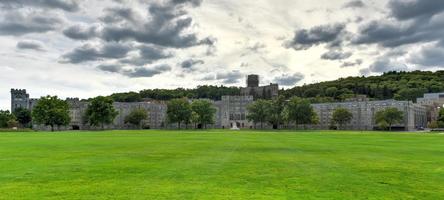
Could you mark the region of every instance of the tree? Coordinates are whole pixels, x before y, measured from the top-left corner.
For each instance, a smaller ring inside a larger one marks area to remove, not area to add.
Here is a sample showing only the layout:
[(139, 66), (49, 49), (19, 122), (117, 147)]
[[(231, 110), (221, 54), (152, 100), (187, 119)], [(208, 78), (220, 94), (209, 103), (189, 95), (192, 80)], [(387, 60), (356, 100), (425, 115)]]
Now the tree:
[(191, 119), (192, 112), (190, 104), (187, 99), (183, 98), (180, 99), (174, 99), (168, 102), (167, 107), (167, 117), (169, 122), (173, 123), (177, 123), (179, 130), (181, 127), (181, 123), (185, 123), (187, 126)]
[(214, 122), (214, 118), (216, 111), (216, 110), (210, 101), (204, 100), (196, 100), (191, 103), (191, 109), (194, 114), (195, 112), (196, 122), (201, 124), (203, 128), (206, 128), (206, 125), (209, 124), (213, 124)]
[(376, 123), (381, 127), (381, 125), (387, 125), (390, 131), (392, 130), (392, 125), (397, 123), (401, 123), (404, 119), (404, 115), (402, 111), (401, 111), (396, 108), (387, 108), (387, 109), (379, 111), (376, 113), (375, 118)]
[(32, 115), (33, 121), (37, 124), (42, 124), (51, 127), (51, 131), (54, 131), (54, 126), (68, 125), (70, 121), (69, 110), (69, 106), (67, 102), (60, 99), (56, 96), (47, 96), (39, 99), (36, 105), (32, 111)]
[(279, 96), (278, 98), (273, 99), (270, 103), (270, 105), (267, 110), (268, 114), (268, 122), (272, 124), (274, 128), (279, 129), (280, 125), (284, 122), (284, 115), (285, 103), (285, 99), (283, 96)]
[(289, 121), (289, 122), (293, 122), (297, 125), (313, 124), (317, 123), (317, 116), (313, 108), (308, 100), (297, 97), (293, 97), (287, 104), (286, 108), (287, 110), (286, 112), (288, 116), (287, 117)]
[(268, 117), (268, 108), (269, 108), (271, 104), (270, 101), (261, 99), (260, 99), (256, 101), (247, 106), (248, 115), (246, 116), (248, 120), (253, 122), (256, 126), (257, 123), (260, 123), (260, 128), (263, 129), (264, 122), (266, 122)]
[(105, 123), (106, 124), (111, 124), (114, 120), (117, 115), (118, 115), (118, 111), (114, 108), (113, 104), (114, 102), (111, 98), (107, 97), (100, 96), (90, 100), (90, 102), (86, 110), (85, 115), (87, 122), (92, 126), (100, 126), (103, 131)]
[(444, 108), (440, 108), (438, 115), (437, 124), (438, 128), (444, 128)]
[(24, 108), (20, 108), (22, 107), (15, 109), (14, 114), (14, 115), (21, 126), (25, 127), (29, 125), (32, 120), (31, 112), (28, 109)]
[(348, 122), (349, 124), (353, 117), (353, 115), (348, 109), (342, 108), (337, 108), (334, 112), (332, 117), (332, 121), (337, 124), (339, 128), (343, 127), (343, 125), (347, 124)]
[(136, 126), (140, 128), (142, 128), (142, 121), (148, 119), (148, 115), (146, 110), (141, 108), (140, 109), (136, 109), (132, 110), (130, 114), (125, 117), (124, 122), (128, 124), (128, 123)]
[(7, 128), (8, 126), (8, 121), (9, 121), (15, 117), (8, 111), (6, 111), (0, 110), (0, 128)]
[(13, 118), (11, 119), (7, 122), (8, 128), (17, 128), (19, 124), (19, 122), (15, 119)]
[(439, 125), (437, 121), (431, 121), (433, 122), (429, 122), (427, 126), (427, 127), (431, 129), (435, 129), (439, 128)]

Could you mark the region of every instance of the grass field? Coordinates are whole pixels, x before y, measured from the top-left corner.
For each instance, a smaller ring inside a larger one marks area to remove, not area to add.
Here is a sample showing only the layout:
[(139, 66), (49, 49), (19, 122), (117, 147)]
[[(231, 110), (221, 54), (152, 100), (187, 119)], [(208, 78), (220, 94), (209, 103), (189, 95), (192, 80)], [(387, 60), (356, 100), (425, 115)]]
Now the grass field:
[(246, 132), (214, 131), (131, 131), (36, 133), (0, 133), (0, 199), (212, 199), (412, 199), (430, 199), (435, 200), (444, 198), (444, 135), (392, 133), (350, 132)]

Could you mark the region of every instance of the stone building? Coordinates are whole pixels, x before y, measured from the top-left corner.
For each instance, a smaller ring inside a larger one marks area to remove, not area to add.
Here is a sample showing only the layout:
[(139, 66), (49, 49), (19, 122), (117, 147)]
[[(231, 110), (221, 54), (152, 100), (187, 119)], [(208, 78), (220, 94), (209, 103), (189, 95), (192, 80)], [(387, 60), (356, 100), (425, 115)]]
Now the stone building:
[(249, 122), (246, 117), (248, 114), (247, 110), (247, 106), (253, 102), (253, 96), (223, 96), (221, 101), (217, 101), (212, 104), (216, 107), (216, 111), (215, 126), (217, 128), (232, 128), (235, 124), (239, 128), (243, 129), (244, 128), (253, 128), (253, 123)]
[(248, 74), (246, 84), (247, 82), (247, 87), (243, 88), (240, 89), (241, 96), (253, 96), (254, 99), (271, 99), (277, 97), (279, 94), (279, 85), (277, 84), (272, 84), (265, 86), (259, 86), (259, 81), (260, 83), (259, 76), (257, 75), (249, 75)]
[[(166, 111), (167, 107), (164, 102), (156, 101), (146, 101), (142, 102), (128, 103), (117, 102), (113, 103), (114, 107), (119, 113), (112, 124), (106, 126), (107, 129), (129, 129), (134, 127), (124, 122), (125, 117), (134, 109), (145, 109), (147, 112), (149, 117), (144, 123), (144, 128), (160, 129), (165, 127), (166, 119)], [(80, 100), (79, 98), (67, 98), (66, 101), (69, 106), (69, 113), (71, 120), (69, 125), (65, 127), (57, 127), (62, 130), (76, 130), (95, 129), (89, 126), (84, 118), (85, 113), (89, 102)], [(11, 89), (11, 110), (21, 107), (32, 110), (38, 100), (29, 98), (29, 94), (24, 90), (19, 90)], [(34, 125), (34, 129), (49, 130), (49, 127)]]
[(417, 103), (426, 107), (427, 109), (427, 117), (429, 122), (436, 121), (438, 121), (437, 120), (439, 116), (439, 110), (442, 108), (444, 108), (444, 93), (426, 93), (422, 98), (418, 98), (417, 101)]
[(408, 101), (382, 100), (384, 101), (357, 101), (334, 103), (330, 103), (312, 104), (313, 107), (319, 118), (319, 124), (313, 126), (313, 128), (322, 129), (329, 129), (332, 124), (332, 115), (337, 108), (344, 108), (349, 110), (353, 115), (352, 121), (343, 128), (351, 130), (373, 130), (378, 127), (375, 121), (375, 115), (378, 111), (393, 107), (396, 108), (404, 113), (404, 122), (393, 126), (393, 129), (411, 131), (420, 128), (426, 127), (427, 123), (426, 110), (424, 106)]

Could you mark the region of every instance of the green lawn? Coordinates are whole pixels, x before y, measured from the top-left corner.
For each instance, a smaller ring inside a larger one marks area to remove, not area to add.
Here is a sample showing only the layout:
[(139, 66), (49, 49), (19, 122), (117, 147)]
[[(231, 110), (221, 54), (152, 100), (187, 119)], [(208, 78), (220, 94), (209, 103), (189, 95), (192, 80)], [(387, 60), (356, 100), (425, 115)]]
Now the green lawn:
[(430, 199), (435, 200), (444, 198), (444, 135), (421, 134), (358, 132), (246, 132), (214, 131), (132, 131), (33, 133), (0, 133), (0, 199), (212, 199), (340, 199)]

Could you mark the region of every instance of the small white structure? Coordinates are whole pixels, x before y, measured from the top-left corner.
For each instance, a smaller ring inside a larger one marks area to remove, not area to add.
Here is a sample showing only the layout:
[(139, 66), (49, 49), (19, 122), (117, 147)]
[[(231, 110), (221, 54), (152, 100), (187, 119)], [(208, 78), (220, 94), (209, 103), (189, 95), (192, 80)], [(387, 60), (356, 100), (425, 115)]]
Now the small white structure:
[(233, 123), (233, 127), (229, 130), (241, 130), (237, 127), (237, 123)]

